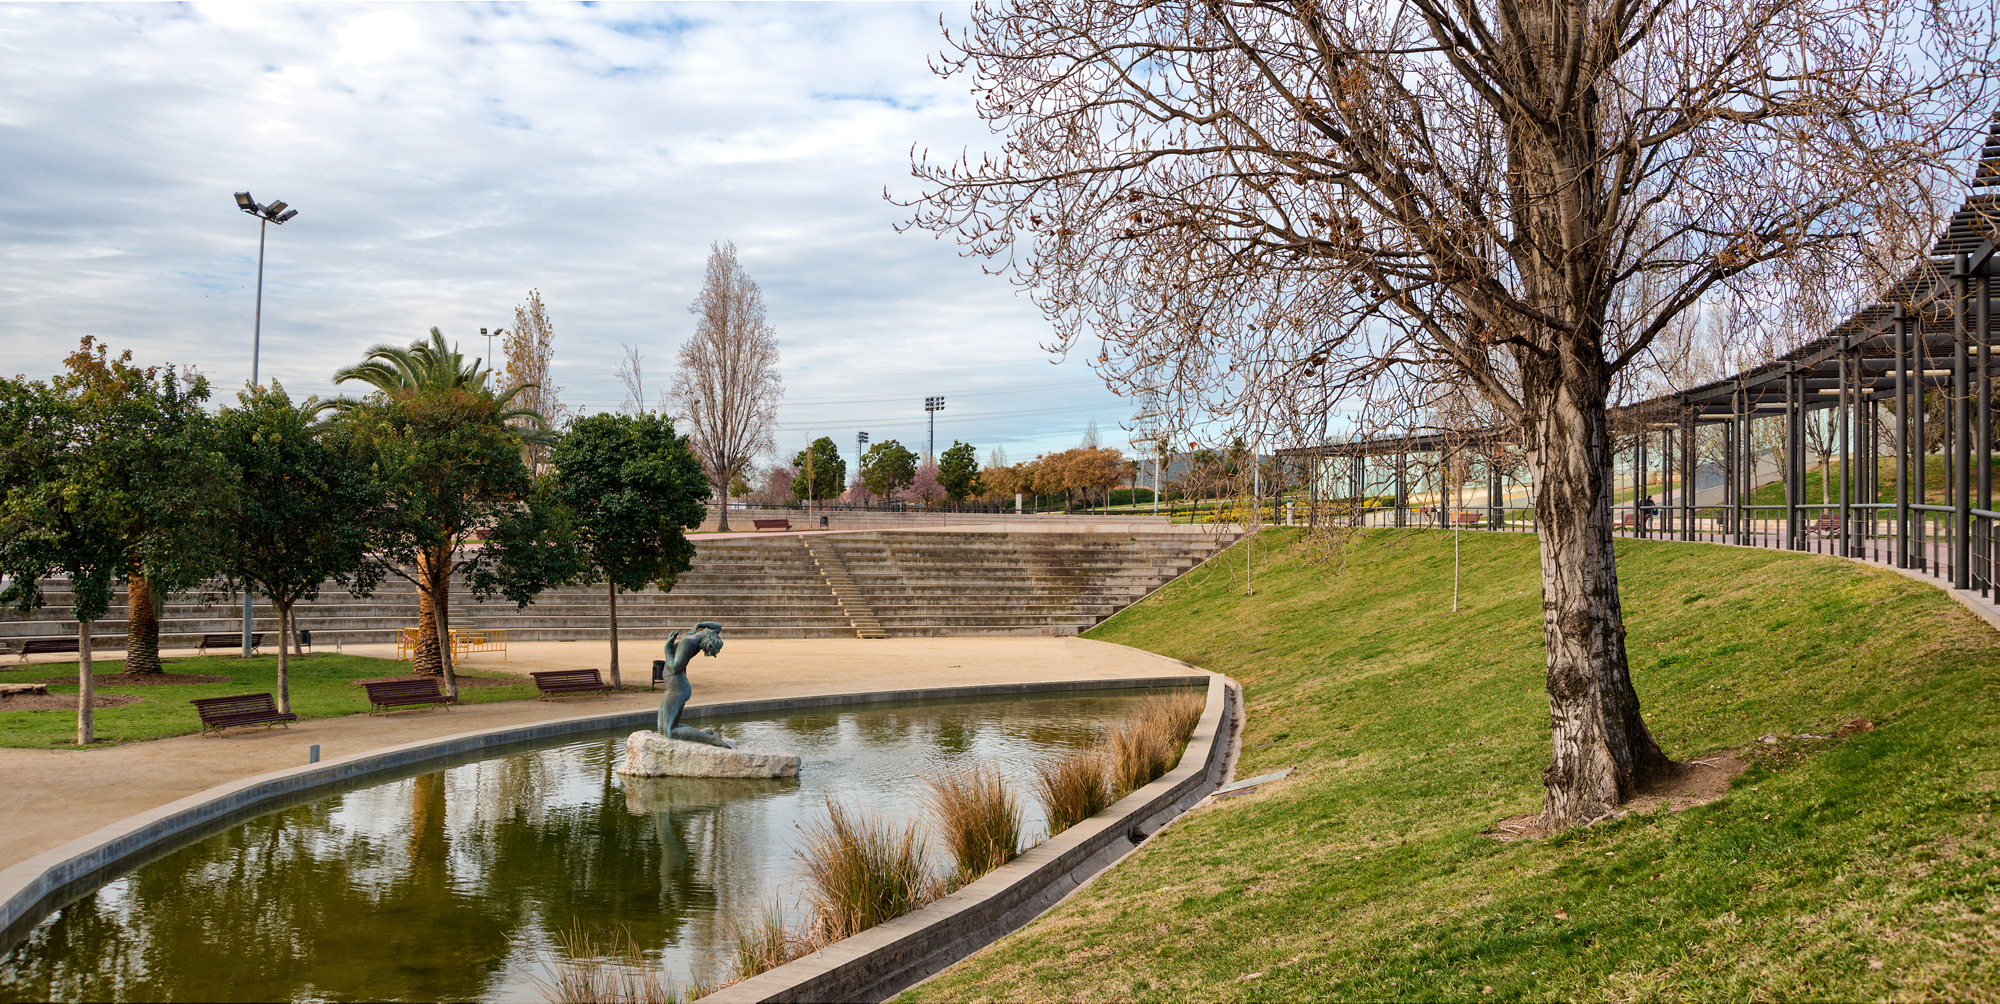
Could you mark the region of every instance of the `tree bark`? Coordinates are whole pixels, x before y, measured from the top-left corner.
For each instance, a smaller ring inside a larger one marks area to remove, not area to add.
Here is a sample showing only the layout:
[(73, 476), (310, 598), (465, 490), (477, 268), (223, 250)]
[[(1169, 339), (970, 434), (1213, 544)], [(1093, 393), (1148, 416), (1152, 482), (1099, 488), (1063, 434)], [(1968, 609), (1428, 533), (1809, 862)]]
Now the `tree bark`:
[(79, 696), (77, 726), (77, 745), (84, 746), (91, 744), (94, 740), (93, 704), (94, 700), (93, 655), (91, 634), (92, 622), (79, 621), (79, 659), (78, 663), (79, 683)]
[(419, 552), (417, 563), (417, 583), (419, 595), (419, 633), (412, 657), (414, 674), (439, 676), (443, 674), (443, 663), (439, 653), (439, 623), (435, 576), (435, 562), (431, 553), (425, 550)]
[(607, 580), (608, 598), (610, 658), (610, 683), (613, 688), (621, 687), (619, 655), (619, 642), (617, 621), (616, 600), (618, 589), (616, 584)]
[(129, 674), (156, 674), (164, 672), (159, 656), (159, 625), (158, 614), (150, 581), (142, 574), (133, 574), (128, 579), (128, 625), (124, 671)]
[(730, 528), (728, 520), (729, 486), (726, 481), (720, 489), (721, 499), (721, 506), (718, 532), (728, 532)]
[(289, 713), (289, 663), (290, 651), (286, 641), (289, 636), (291, 621), (291, 604), (273, 596), (273, 602), (278, 614), (278, 654), (279, 658), (276, 682), (276, 703), (279, 711)]
[(1544, 773), (1543, 823), (1553, 829), (1583, 824), (1609, 815), (1644, 784), (1669, 774), (1675, 766), (1659, 749), (1641, 717), (1639, 702), (1630, 678), (1611, 530), (1610, 432), (1602, 395), (1579, 401), (1574, 374), (1564, 385), (1546, 383), (1528, 400), (1539, 404), (1527, 425), (1534, 482), (1544, 597), (1544, 621), (1553, 760)]
[(444, 692), (453, 704), (457, 703), (459, 693), (456, 681), (452, 647), (450, 641), (449, 591), (451, 571), (451, 550), (447, 547), (439, 549), (432, 563), (434, 583), (433, 592), (433, 606), (438, 637), (440, 662), (444, 679)]

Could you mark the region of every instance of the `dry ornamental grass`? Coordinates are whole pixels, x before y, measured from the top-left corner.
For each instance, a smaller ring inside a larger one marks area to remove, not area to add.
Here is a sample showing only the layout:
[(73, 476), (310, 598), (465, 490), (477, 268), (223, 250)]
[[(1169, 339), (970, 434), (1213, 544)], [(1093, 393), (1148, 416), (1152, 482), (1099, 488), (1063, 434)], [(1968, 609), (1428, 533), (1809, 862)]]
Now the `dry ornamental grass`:
[(978, 765), (928, 781), (927, 805), (937, 820), (959, 867), (953, 885), (964, 885), (1013, 858), (1019, 845), (1022, 825), (1021, 803), (996, 769), (989, 765)]
[(1092, 749), (1072, 753), (1036, 764), (1035, 788), (1048, 820), (1049, 835), (1053, 836), (1094, 815), (1113, 801), (1107, 775), (1107, 759), (1102, 750)]
[(864, 816), (829, 800), (827, 822), (808, 828), (798, 855), (807, 870), (810, 885), (806, 894), (814, 913), (808, 935), (826, 942), (838, 941), (935, 900), (938, 886), (928, 871), (923, 837), (915, 822), (896, 830), (876, 814)]

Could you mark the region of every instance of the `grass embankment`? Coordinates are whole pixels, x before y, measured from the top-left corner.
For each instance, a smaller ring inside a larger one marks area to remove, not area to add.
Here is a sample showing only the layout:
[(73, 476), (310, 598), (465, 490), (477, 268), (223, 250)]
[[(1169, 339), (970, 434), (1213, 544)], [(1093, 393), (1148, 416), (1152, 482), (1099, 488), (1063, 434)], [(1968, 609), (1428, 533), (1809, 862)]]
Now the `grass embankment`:
[[(210, 675), (230, 678), (220, 683), (93, 687), (97, 695), (138, 697), (138, 702), (94, 710), (95, 733), (101, 742), (125, 743), (199, 732), (200, 725), (191, 699), (261, 692), (276, 692), (277, 656), (211, 656), (166, 660), (168, 675)], [(355, 681), (408, 674), (408, 662), (334, 654), (315, 654), (290, 660), (291, 709), (302, 718), (334, 717), (368, 711), (366, 693)], [(42, 748), (75, 744), (77, 663), (15, 665), (0, 671), (0, 683), (25, 683), (66, 678), (49, 686), (50, 695), (68, 695), (67, 709), (13, 710), (0, 705), (0, 746)], [(487, 703), (536, 697), (532, 682), (523, 677), (497, 676), (508, 683), (501, 686), (467, 686), (465, 677), (476, 674), (460, 673), (460, 703)], [(121, 659), (97, 660), (94, 665), (99, 677), (123, 672)]]
[[(2000, 636), (1932, 587), (1833, 558), (1630, 539), (1617, 542), (1634, 677), (1655, 736), (1675, 759), (1740, 749), (1752, 765), (1722, 800), (1680, 812), (1640, 815), (1543, 840), (1502, 844), (1483, 834), (1498, 818), (1537, 811), (1548, 738), (1535, 538), (1465, 533), (1462, 610), (1452, 613), (1452, 535), (1427, 531), (1381, 532), (1358, 540), (1337, 577), (1281, 545), (1293, 531), (1271, 530), (1259, 545), (1255, 598), (1244, 598), (1241, 547), (1090, 633), (1229, 673), (1246, 684), (1247, 722), (1238, 778), (1296, 766), (1290, 779), (1188, 816), (1064, 906), (911, 994), (919, 1000), (1959, 998), (2000, 997), (2000, 849), (1994, 813), (2000, 806)], [(1791, 738), (1804, 732), (1828, 736), (1859, 717), (1880, 727), (1825, 740)]]

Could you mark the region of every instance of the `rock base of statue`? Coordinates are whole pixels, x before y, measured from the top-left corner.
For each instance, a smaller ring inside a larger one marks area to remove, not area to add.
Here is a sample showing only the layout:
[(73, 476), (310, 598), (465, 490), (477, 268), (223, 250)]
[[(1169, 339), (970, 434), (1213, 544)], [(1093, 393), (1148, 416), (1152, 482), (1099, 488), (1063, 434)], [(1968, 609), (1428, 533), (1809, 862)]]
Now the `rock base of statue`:
[(631, 733), (628, 739), (623, 760), (617, 771), (620, 775), (650, 777), (773, 778), (798, 776), (802, 760), (797, 755), (765, 750), (731, 749), (671, 738), (649, 729)]

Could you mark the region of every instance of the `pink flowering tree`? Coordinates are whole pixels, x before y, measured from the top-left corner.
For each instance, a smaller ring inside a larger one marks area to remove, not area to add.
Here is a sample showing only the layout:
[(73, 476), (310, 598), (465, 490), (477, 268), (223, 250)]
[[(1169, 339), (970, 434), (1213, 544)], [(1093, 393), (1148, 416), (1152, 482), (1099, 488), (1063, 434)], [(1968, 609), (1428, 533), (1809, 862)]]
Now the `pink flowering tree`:
[(948, 493), (940, 483), (938, 477), (938, 465), (934, 462), (927, 461), (917, 465), (912, 483), (900, 493), (907, 500), (928, 505), (941, 503), (947, 499)]

